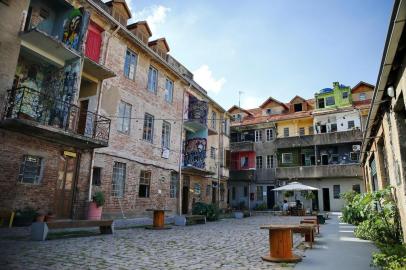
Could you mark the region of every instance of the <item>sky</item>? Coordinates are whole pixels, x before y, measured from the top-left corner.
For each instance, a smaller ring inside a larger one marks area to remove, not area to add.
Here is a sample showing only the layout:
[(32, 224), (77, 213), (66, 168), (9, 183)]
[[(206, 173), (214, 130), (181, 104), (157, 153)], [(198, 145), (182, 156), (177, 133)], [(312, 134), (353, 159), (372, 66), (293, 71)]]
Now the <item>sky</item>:
[(345, 85), (354, 86), (361, 80), (372, 84), (376, 83), (391, 12), (393, 4), (392, 0), (254, 0), (250, 1), (236, 0), (127, 0), (133, 15), (131, 22), (147, 20), (155, 38), (165, 37), (170, 47), (170, 54), (178, 60), (194, 74), (194, 79), (207, 90), (209, 95), (226, 109), (239, 102), (239, 92), (241, 91), (241, 107), (248, 109), (257, 107), (271, 96), (283, 102), (289, 102), (296, 94), (306, 98), (313, 98), (315, 93), (321, 89), (332, 86), (332, 82), (337, 81)]

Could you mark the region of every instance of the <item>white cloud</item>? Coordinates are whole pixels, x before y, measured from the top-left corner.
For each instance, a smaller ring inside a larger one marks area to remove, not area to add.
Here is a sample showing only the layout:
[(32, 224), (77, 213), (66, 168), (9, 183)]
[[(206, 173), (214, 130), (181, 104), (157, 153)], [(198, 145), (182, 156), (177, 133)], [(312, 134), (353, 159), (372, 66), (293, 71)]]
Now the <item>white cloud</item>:
[(242, 94), (241, 97), (241, 107), (245, 109), (251, 109), (259, 107), (259, 106), (261, 103), (262, 99), (259, 98), (254, 96), (244, 96), (244, 94)]
[(165, 23), (167, 17), (167, 13), (170, 12), (171, 9), (162, 5), (155, 5), (144, 8), (140, 11), (133, 13), (132, 21), (137, 22), (135, 21), (146, 20), (148, 23), (149, 27), (150, 27), (153, 34), (155, 33), (155, 32), (161, 24)]
[(226, 79), (223, 77), (219, 79), (216, 80), (213, 76), (212, 72), (208, 66), (207, 65), (203, 65), (193, 72), (194, 76), (194, 80), (199, 84), (206, 90), (210, 92), (212, 92), (216, 94), (220, 92), (222, 90), (223, 86), (226, 82)]

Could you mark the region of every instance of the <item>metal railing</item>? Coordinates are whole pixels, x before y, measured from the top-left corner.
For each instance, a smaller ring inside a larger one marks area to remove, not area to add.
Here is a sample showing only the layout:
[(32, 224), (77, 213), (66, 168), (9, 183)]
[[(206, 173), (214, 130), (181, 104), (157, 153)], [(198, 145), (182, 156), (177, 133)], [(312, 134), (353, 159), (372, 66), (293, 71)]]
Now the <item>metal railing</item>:
[(7, 91), (7, 102), (5, 110), (4, 119), (21, 119), (33, 121), (46, 126), (55, 127), (74, 134), (80, 135), (97, 140), (108, 142), (110, 129), (111, 120), (105, 117), (83, 109), (67, 101), (70, 98), (64, 94), (65, 100), (62, 100), (60, 97), (50, 95), (27, 87), (19, 87)]

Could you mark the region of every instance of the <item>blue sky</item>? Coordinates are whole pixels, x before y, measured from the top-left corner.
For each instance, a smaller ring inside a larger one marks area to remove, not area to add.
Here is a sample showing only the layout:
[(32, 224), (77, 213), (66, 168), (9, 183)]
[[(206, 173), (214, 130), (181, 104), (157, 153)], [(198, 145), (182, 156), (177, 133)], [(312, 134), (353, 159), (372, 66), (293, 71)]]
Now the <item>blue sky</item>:
[(334, 80), (352, 87), (361, 80), (375, 85), (380, 63), (393, 2), (389, 0), (306, 0), (260, 0), (256, 1), (204, 0), (183, 1), (177, 0), (127, 0), (134, 15), (134, 20), (147, 20), (151, 27), (154, 38), (165, 37), (171, 49), (170, 54), (180, 61), (195, 74), (195, 80), (208, 90), (209, 95), (226, 109), (238, 103), (238, 92), (242, 90), (241, 105), (246, 108), (256, 107), (271, 96), (281, 101), (287, 102), (297, 94), (309, 99), (320, 89), (331, 86)]

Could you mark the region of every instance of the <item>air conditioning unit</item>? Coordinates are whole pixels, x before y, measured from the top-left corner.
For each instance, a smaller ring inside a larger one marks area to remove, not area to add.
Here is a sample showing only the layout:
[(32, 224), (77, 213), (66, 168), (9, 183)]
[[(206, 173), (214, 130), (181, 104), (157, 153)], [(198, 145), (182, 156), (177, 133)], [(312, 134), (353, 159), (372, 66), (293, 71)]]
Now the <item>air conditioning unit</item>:
[(353, 152), (359, 152), (361, 150), (361, 146), (359, 145), (352, 145), (352, 148)]

